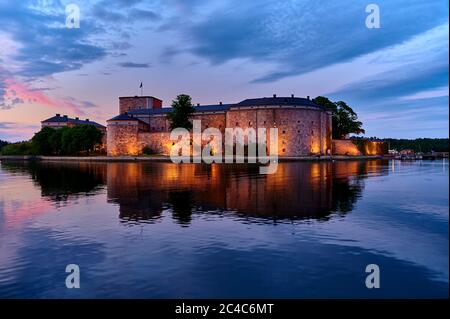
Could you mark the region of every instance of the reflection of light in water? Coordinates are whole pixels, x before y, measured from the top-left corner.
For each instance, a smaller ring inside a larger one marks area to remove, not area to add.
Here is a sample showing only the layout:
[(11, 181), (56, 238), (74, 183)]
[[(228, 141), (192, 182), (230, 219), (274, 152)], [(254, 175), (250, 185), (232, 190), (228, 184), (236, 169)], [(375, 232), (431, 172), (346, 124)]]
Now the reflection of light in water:
[(392, 173), (395, 173), (395, 160), (392, 160), (391, 163), (391, 169)]

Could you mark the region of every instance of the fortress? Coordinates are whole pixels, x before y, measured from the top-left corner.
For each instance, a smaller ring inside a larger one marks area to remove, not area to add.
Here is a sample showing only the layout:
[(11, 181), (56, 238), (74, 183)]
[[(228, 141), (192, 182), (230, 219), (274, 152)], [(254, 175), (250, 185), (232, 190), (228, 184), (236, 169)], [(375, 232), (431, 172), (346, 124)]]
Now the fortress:
[[(309, 98), (289, 97), (278, 97), (274, 94), (273, 97), (247, 99), (235, 104), (197, 105), (191, 120), (201, 120), (201, 131), (209, 127), (216, 127), (224, 134), (225, 128), (240, 128), (244, 130), (251, 127), (255, 129), (263, 127), (268, 130), (273, 127), (278, 128), (278, 156), (299, 156), (326, 155), (331, 153), (332, 141), (332, 128), (331, 113), (323, 107), (316, 104)], [(170, 125), (165, 115), (173, 109), (169, 107), (162, 107), (162, 100), (151, 96), (119, 97), (119, 115), (107, 121), (107, 151), (109, 156), (140, 155), (145, 147), (156, 153), (168, 155), (174, 142), (170, 140)], [(269, 136), (265, 139), (270, 146)], [(205, 145), (209, 141), (203, 141)]]

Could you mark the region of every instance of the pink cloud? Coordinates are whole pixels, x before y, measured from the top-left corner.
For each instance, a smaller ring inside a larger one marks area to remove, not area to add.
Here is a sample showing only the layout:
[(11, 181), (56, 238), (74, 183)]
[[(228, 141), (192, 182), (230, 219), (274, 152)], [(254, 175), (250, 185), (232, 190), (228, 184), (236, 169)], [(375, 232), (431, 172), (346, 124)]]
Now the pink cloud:
[(4, 82), (6, 88), (6, 92), (4, 97), (5, 101), (12, 101), (16, 99), (22, 100), (24, 104), (30, 103), (31, 104), (38, 104), (47, 107), (55, 109), (60, 109), (62, 108), (70, 110), (71, 114), (82, 116), (86, 114), (77, 103), (74, 99), (68, 98), (57, 98), (51, 97), (46, 94), (41, 90), (32, 88), (29, 84), (19, 82), (13, 77), (7, 77)]

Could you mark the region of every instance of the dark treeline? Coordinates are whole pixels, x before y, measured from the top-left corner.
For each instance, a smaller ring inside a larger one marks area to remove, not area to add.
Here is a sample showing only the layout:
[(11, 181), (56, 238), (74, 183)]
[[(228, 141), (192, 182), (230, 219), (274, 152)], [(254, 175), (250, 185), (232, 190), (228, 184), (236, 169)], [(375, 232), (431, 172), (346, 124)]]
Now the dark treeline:
[(2, 148), (8, 144), (10, 144), (6, 141), (0, 140), (0, 153), (2, 149)]
[(21, 142), (8, 144), (1, 149), (1, 155), (88, 155), (94, 152), (100, 151), (101, 147), (103, 133), (92, 125), (81, 125), (73, 127), (66, 127), (58, 129), (54, 129), (49, 127), (45, 127), (35, 134), (30, 141)]
[(411, 149), (417, 152), (433, 152), (431, 151), (440, 152), (449, 152), (449, 138), (419, 138), (414, 140), (402, 139), (385, 139), (386, 142), (388, 142), (390, 149), (402, 150), (407, 149)]
[[(435, 152), (449, 152), (449, 138), (428, 138), (406, 139), (392, 139), (394, 138), (379, 139), (375, 137), (372, 137), (368, 140), (374, 140), (387, 141), (389, 149), (394, 149), (398, 151), (407, 149), (411, 149), (417, 152), (421, 152), (426, 153), (434, 151)], [(358, 139), (358, 137), (354, 137), (354, 139)]]

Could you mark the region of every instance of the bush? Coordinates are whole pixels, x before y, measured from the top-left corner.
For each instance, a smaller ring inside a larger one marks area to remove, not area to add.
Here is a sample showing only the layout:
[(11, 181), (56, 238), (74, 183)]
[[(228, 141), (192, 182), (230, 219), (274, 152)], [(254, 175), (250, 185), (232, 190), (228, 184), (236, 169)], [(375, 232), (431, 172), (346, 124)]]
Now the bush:
[(148, 146), (145, 146), (142, 150), (142, 154), (145, 155), (153, 155), (157, 153), (153, 150), (153, 149)]
[(35, 155), (35, 153), (33, 149), (32, 143), (28, 141), (24, 142), (12, 143), (5, 146), (1, 149), (1, 154), (4, 155)]

